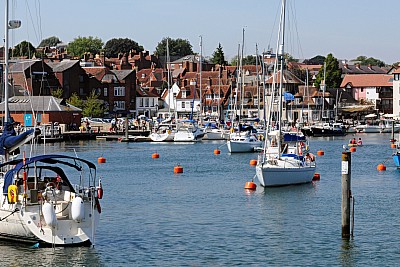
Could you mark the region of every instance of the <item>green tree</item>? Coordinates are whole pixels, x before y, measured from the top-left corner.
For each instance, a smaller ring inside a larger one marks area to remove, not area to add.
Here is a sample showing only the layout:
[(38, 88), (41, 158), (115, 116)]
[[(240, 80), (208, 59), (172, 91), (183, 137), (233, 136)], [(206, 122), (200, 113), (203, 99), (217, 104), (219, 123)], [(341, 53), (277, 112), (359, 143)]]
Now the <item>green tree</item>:
[(53, 47), (57, 45), (59, 43), (61, 43), (61, 41), (58, 37), (54, 36), (53, 36), (42, 40), (39, 45), (39, 47)]
[(298, 62), (298, 59), (296, 59), (291, 55), (289, 53), (285, 53), (285, 61), (288, 62)]
[(308, 65), (323, 65), (325, 61), (326, 58), (324, 56), (318, 55), (310, 59), (305, 60), (304, 63)]
[(93, 90), (89, 95), (84, 103), (83, 108), (82, 115), (85, 117), (99, 117), (103, 116), (104, 112), (104, 108), (103, 105), (99, 99), (98, 100), (99, 95), (95, 93), (95, 90)]
[(15, 57), (26, 57), (31, 58), (35, 55), (36, 51), (36, 50), (32, 44), (30, 42), (26, 41), (22, 41), (21, 43), (17, 44), (14, 48), (12, 52), (12, 56)]
[(76, 93), (73, 93), (69, 99), (68, 98), (67, 103), (69, 103), (69, 104), (78, 108), (83, 109), (84, 106), (83, 101)]
[(212, 56), (210, 60), (211, 60), (212, 63), (222, 65), (226, 65), (226, 63), (224, 54), (223, 49), (220, 43), (219, 43), (218, 47), (217, 47)]
[(141, 46), (136, 42), (130, 39), (126, 38), (113, 38), (106, 42), (105, 47), (104, 45), (105, 55), (107, 57), (118, 57), (118, 53), (122, 53), (122, 54), (130, 52), (131, 50), (135, 50), (136, 52), (140, 52), (144, 50), (143, 46)]
[(358, 56), (357, 58), (352, 61), (359, 61), (361, 65), (370, 65), (374, 66), (383, 67), (386, 65), (385, 62), (382, 61), (371, 57), (369, 58), (368, 58), (365, 56)]
[[(242, 61), (242, 65), (256, 65), (256, 56), (251, 55), (247, 55), (249, 56), (244, 57)], [(236, 55), (233, 59), (232, 57), (231, 64), (229, 65), (236, 66), (237, 66), (238, 62), (238, 58)], [(259, 65), (261, 61), (261, 56), (259, 56)]]
[[(326, 84), (327, 88), (338, 88), (340, 85), (342, 80), (341, 75), (341, 70), (339, 67), (339, 63), (337, 59), (331, 54), (328, 54), (324, 63), (326, 63)], [(324, 66), (322, 66), (317, 75), (316, 80), (315, 82), (316, 86), (320, 86), (323, 82), (324, 78)]]
[(88, 36), (90, 37), (81, 37), (79, 36), (69, 43), (67, 47), (68, 52), (74, 56), (81, 58), (82, 57), (84, 53), (88, 52), (94, 54), (98, 54), (102, 48), (103, 44), (102, 40), (96, 37)]
[(63, 89), (61, 88), (56, 89), (51, 91), (51, 95), (56, 98), (63, 98)]
[(169, 55), (172, 56), (179, 56), (181, 57), (194, 54), (193, 49), (192, 51), (192, 46), (188, 40), (180, 39), (181, 38), (173, 39), (169, 37), (164, 37), (158, 44), (156, 48), (155, 52), (158, 56), (162, 56), (166, 55), (167, 47), (167, 39), (168, 41), (169, 51)]

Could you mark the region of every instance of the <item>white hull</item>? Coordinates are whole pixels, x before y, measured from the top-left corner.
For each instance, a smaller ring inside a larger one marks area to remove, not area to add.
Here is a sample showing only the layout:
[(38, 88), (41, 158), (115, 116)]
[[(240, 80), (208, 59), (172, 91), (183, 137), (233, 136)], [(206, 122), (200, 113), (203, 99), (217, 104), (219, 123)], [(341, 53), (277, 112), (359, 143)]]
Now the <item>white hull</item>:
[(173, 132), (169, 133), (165, 132), (167, 133), (151, 133), (149, 137), (154, 142), (170, 142), (174, 141), (174, 137), (175, 133)]
[(177, 131), (179, 132), (175, 133), (173, 141), (176, 142), (194, 142), (201, 141), (201, 137), (199, 137), (194, 133), (189, 132), (185, 131)]
[(311, 182), (315, 173), (316, 168), (315, 164), (307, 164), (299, 160), (288, 158), (284, 158), (280, 160), (276, 159), (269, 160), (264, 163), (259, 163), (256, 167), (256, 175), (261, 185), (265, 187), (279, 186), (300, 184), (307, 183)]
[(216, 129), (208, 129), (205, 131), (205, 135), (203, 139), (204, 140), (227, 140), (229, 137), (229, 132), (225, 132), (224, 130)]
[(261, 147), (263, 143), (262, 141), (256, 141), (252, 142), (244, 141), (233, 141), (231, 140), (227, 142), (228, 151), (231, 153), (237, 153), (254, 152), (256, 147)]

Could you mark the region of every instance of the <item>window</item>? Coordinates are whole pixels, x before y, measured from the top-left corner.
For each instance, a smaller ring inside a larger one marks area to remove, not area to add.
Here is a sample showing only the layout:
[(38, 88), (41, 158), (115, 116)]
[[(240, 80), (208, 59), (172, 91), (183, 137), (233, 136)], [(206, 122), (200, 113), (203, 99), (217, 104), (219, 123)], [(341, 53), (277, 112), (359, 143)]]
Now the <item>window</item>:
[(83, 75), (79, 75), (79, 82), (82, 82), (80, 83), (84, 82), (84, 78)]
[(84, 89), (83, 88), (79, 88), (79, 93), (81, 96), (86, 94), (84, 94)]
[(114, 87), (114, 96), (125, 96), (125, 87)]
[(364, 88), (361, 88), (361, 92), (364, 92)]
[(206, 99), (212, 99), (212, 95), (210, 94), (206, 94)]
[(400, 77), (400, 74), (394, 74), (394, 80), (398, 81)]
[(153, 107), (154, 107), (154, 101), (155, 103), (154, 98), (151, 98), (150, 101), (150, 106)]
[(108, 92), (107, 88), (103, 88), (103, 92), (104, 96), (108, 96)]
[(96, 95), (100, 95), (101, 93), (101, 88), (96, 88), (95, 91)]
[(186, 98), (186, 91), (182, 91), (182, 98)]
[(125, 101), (114, 101), (114, 106), (116, 110), (125, 110)]
[(139, 107), (143, 107), (144, 105), (143, 106), (144, 101), (143, 98), (140, 98), (139, 103)]
[(185, 102), (181, 102), (181, 105), (182, 109), (185, 109)]
[(145, 107), (149, 107), (149, 98), (145, 98)]

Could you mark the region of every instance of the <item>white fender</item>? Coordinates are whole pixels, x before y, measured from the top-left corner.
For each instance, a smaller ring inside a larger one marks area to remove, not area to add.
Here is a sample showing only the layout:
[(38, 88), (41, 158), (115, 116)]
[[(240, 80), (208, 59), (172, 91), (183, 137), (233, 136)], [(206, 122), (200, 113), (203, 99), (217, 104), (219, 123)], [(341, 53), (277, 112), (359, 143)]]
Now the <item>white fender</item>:
[(55, 227), (57, 224), (57, 220), (55, 211), (51, 203), (45, 202), (42, 207), (42, 211), (46, 224), (51, 227)]
[(84, 203), (82, 198), (80, 197), (75, 197), (72, 201), (71, 211), (72, 219), (78, 222), (82, 221), (82, 218), (83, 220), (85, 215), (84, 208)]

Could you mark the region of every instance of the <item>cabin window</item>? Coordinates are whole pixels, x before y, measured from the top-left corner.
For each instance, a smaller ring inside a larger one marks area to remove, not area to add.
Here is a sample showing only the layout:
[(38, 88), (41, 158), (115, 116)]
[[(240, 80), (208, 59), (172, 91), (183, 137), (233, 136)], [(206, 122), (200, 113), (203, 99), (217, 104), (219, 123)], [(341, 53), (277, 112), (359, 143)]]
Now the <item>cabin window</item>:
[(125, 87), (114, 87), (114, 96), (125, 96)]

